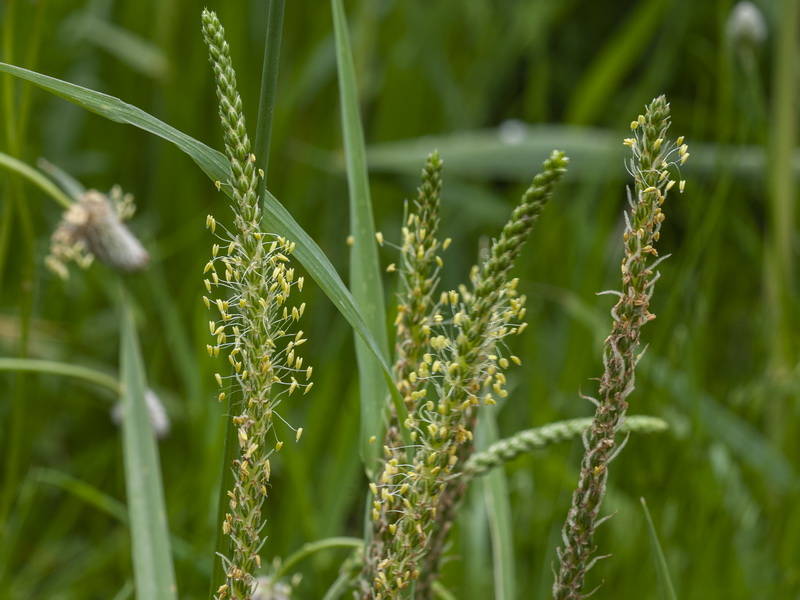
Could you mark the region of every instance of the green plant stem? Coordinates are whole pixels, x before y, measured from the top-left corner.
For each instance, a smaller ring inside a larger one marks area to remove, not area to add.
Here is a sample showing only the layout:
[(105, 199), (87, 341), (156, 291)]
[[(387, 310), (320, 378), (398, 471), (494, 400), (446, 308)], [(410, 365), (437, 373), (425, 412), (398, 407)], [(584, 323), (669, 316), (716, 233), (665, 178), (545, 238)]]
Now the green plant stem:
[[(2, 88), (3, 113), (5, 124), (5, 140), (8, 148), (14, 151), (17, 147), (17, 133), (18, 135), (16, 112), (16, 104), (14, 98), (14, 88), (15, 82), (9, 79), (5, 79)], [(17, 4), (16, 0), (10, 0), (6, 3), (2, 33), (2, 49), (3, 61), (14, 62), (15, 58), (16, 18)]]
[(766, 313), (771, 316), (768, 346), (771, 350), (771, 366), (779, 373), (788, 371), (794, 363), (793, 335), (789, 325), (792, 310), (791, 301), (794, 279), (793, 275), (794, 267), (792, 242), (795, 228), (795, 213), (794, 206), (796, 195), (795, 177), (792, 168), (792, 160), (796, 139), (796, 62), (798, 38), (797, 32), (800, 15), (800, 2), (796, 0), (784, 0), (778, 3), (780, 17), (775, 48), (772, 134), (768, 150), (769, 156), (770, 228), (765, 259), (765, 270), (769, 307)]
[(434, 581), (431, 586), (435, 597), (440, 598), (443, 600), (457, 600), (455, 595), (446, 588), (442, 583), (438, 581)]
[(364, 543), (363, 539), (347, 537), (333, 537), (313, 542), (307, 543), (281, 563), (280, 567), (276, 571), (273, 577), (276, 580), (289, 574), (292, 568), (303, 560), (317, 552), (328, 549), (335, 548), (363, 548)]
[[(210, 584), (210, 593), (209, 597), (213, 598), (219, 587), (219, 582), (225, 580), (226, 576), (225, 566), (219, 556), (226, 556), (230, 547), (230, 539), (223, 531), (221, 526), (228, 511), (228, 499), (227, 492), (233, 487), (234, 477), (231, 466), (238, 453), (235, 428), (232, 424), (232, 420), (228, 418), (226, 422), (223, 446), (223, 459), (221, 465), (220, 482), (218, 490), (214, 526), (215, 537), (214, 552), (212, 559), (212, 572)], [(225, 415), (230, 415), (235, 407), (233, 399), (229, 398), (226, 402), (226, 408)]]
[(116, 394), (121, 394), (121, 388), (119, 380), (105, 373), (90, 368), (53, 361), (22, 358), (0, 358), (0, 371), (34, 372), (64, 376), (81, 379), (108, 389)]
[(337, 600), (343, 595), (349, 586), (351, 578), (348, 573), (341, 573), (327, 591), (321, 600)]
[[(35, 68), (38, 61), (38, 56), (42, 45), (41, 42), (43, 31), (44, 16), (48, 13), (48, 0), (38, 0), (32, 8), (34, 13), (32, 18), (28, 12), (25, 19), (32, 19), (32, 25), (31, 32), (26, 41), (28, 51), (25, 60), (25, 64), (31, 68)], [(32, 103), (31, 100), (31, 90), (30, 86), (23, 86), (20, 95), (20, 99), (18, 108), (19, 112), (17, 119), (17, 125), (20, 136), (27, 130)]]
[(10, 171), (14, 172), (23, 177), (33, 184), (49, 196), (65, 209), (71, 206), (72, 202), (68, 196), (58, 188), (49, 180), (36, 170), (25, 163), (7, 154), (0, 152), (0, 166), (4, 167)]

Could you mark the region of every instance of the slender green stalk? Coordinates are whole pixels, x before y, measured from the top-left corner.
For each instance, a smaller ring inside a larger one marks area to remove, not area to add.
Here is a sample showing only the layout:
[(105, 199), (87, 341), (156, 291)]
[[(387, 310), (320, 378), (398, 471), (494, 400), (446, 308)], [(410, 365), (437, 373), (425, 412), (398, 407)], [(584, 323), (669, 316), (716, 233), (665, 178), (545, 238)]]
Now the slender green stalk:
[[(514, 600), (518, 597), (517, 588), (516, 564), (514, 546), (514, 531), (508, 479), (505, 470), (497, 469), (491, 472), (479, 484), (484, 500), (491, 541), (494, 590), (493, 596), (495, 600)], [(498, 435), (496, 412), (487, 412), (477, 423), (476, 445), (483, 445), (496, 442)]]
[(57, 203), (67, 210), (72, 204), (72, 200), (49, 180), (36, 170), (25, 163), (15, 158), (4, 153), (0, 152), (0, 165), (26, 179), (52, 198)]
[(793, 158), (797, 140), (797, 84), (798, 24), (800, 20), (800, 0), (783, 0), (777, 4), (781, 17), (778, 24), (775, 53), (772, 121), (769, 149), (768, 177), (770, 198), (769, 209), (770, 229), (765, 257), (765, 272), (768, 302), (770, 306), (766, 313), (769, 317), (770, 329), (768, 345), (772, 367), (782, 377), (787, 377), (795, 362), (796, 343), (792, 334), (792, 324), (796, 321), (793, 314), (792, 299), (795, 277), (793, 240), (795, 233), (796, 176), (793, 170)]
[[(27, 357), (33, 306), (34, 280), (34, 231), (32, 223), (31, 209), (19, 180), (15, 178), (4, 178), (2, 223), (0, 223), (0, 276), (6, 272), (6, 259), (13, 250), (13, 268), (18, 269), (19, 285), (11, 287), (17, 295), (14, 303), (18, 308), (20, 338), (17, 352), (20, 358)], [(10, 514), (29, 459), (28, 416), (32, 414), (26, 376), (18, 373), (14, 377), (9, 398), (10, 409), (6, 413), (3, 452), (4, 477), (0, 497), (0, 528), (8, 527)], [(6, 148), (11, 155), (19, 155), (21, 143), (25, 135), (25, 121), (18, 118), (22, 107), (15, 94), (16, 82), (5, 77), (0, 88), (3, 111), (3, 120)], [(6, 3), (2, 29), (2, 55), (5, 60), (14, 60), (16, 47), (16, 32), (18, 25), (18, 1), (12, 0)], [(19, 235), (18, 239), (12, 241), (14, 235)]]
[(120, 394), (121, 389), (119, 380), (105, 373), (90, 368), (53, 361), (22, 358), (0, 358), (0, 370), (34, 372), (72, 377), (85, 380), (110, 390), (116, 394)]
[(363, 548), (363, 540), (359, 538), (339, 537), (333, 537), (305, 544), (297, 551), (281, 562), (273, 577), (276, 580), (289, 574), (294, 567), (302, 561), (314, 554), (321, 551), (333, 548), (347, 548), (358, 549)]

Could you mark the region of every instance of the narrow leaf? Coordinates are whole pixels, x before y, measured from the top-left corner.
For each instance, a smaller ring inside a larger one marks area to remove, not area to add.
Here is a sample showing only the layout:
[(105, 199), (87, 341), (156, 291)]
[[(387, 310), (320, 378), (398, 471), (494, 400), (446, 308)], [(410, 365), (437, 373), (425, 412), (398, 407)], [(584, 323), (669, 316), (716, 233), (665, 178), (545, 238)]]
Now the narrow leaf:
[(133, 564), (137, 597), (158, 600), (177, 600), (177, 593), (169, 539), (157, 446), (148, 415), (145, 398), (145, 375), (131, 305), (126, 291), (121, 289), (121, 373), (124, 414), (122, 424), (122, 434), (126, 487), (131, 528)]
[[(498, 600), (512, 600), (517, 597), (516, 590), (514, 539), (507, 477), (504, 469), (495, 469), (482, 481), (491, 538), (494, 580), (494, 597)], [(478, 438), (481, 451), (497, 441), (498, 435), (495, 412), (486, 410), (478, 421)]]
[[(224, 155), (199, 141), (179, 131), (141, 110), (114, 97), (8, 64), (0, 63), (0, 72), (4, 72), (30, 82), (45, 90), (112, 121), (129, 124), (154, 134), (174, 144), (196, 162), (212, 181), (228, 181), (230, 177), (230, 165)], [(367, 346), (378, 358), (386, 379), (391, 380), (391, 372), (384, 353), (375, 341), (359, 311), (354, 300), (330, 262), (319, 247), (275, 198), (267, 192), (264, 199), (266, 226), (273, 232), (291, 239), (298, 244), (294, 254), (363, 340)]]
[(645, 515), (648, 527), (650, 541), (655, 560), (657, 574), (662, 590), (662, 596), (668, 600), (677, 600), (677, 596), (669, 574), (668, 566), (657, 536), (656, 530), (645, 500), (642, 496), (640, 499)]
[(33, 472), (34, 478), (39, 482), (46, 483), (60, 488), (86, 503), (124, 523), (128, 523), (128, 513), (125, 505), (96, 487), (84, 481), (78, 479), (67, 473), (63, 473), (54, 469), (40, 468)]
[(255, 150), (259, 166), (265, 174), (261, 179), (261, 191), (262, 196), (266, 189), (272, 127), (277, 88), (281, 40), (285, 0), (270, 0), (266, 34), (261, 86), (255, 142)]
[[(358, 93), (350, 41), (342, 0), (332, 0), (332, 5), (346, 166), (349, 187), (351, 230), (354, 240), (351, 250), (351, 291), (384, 359), (388, 359), (385, 306), (370, 195), (363, 133), (358, 104)], [(369, 474), (376, 468), (380, 444), (370, 444), (371, 436), (382, 438), (382, 416), (387, 396), (387, 387), (380, 370), (380, 364), (362, 341), (356, 339), (356, 350), (360, 383), (361, 415), (360, 449), (362, 461)]]
[(135, 126), (173, 143), (193, 159), (213, 181), (228, 181), (230, 168), (227, 160), (224, 155), (189, 136), (164, 123), (146, 112), (115, 97), (5, 63), (0, 63), (0, 72), (4, 72), (30, 82), (51, 93), (114, 122), (125, 123)]
[(42, 174), (25, 163), (7, 154), (0, 152), (0, 167), (3, 167), (25, 178), (49, 196), (64, 208), (69, 208), (72, 204), (70, 198)]

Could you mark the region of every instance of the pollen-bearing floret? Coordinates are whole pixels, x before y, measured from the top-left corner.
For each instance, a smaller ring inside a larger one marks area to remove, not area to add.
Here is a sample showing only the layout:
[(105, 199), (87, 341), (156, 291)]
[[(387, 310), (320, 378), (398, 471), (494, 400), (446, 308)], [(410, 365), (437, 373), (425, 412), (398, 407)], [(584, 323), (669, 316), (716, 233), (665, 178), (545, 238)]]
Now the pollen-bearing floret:
[[(215, 14), (203, 11), (203, 31), (215, 73), (227, 154), (231, 163), (232, 175), (225, 188), (230, 188), (234, 212), (234, 226), (229, 230), (209, 214), (205, 223), (218, 239), (212, 248), (212, 257), (205, 267), (206, 306), (217, 314), (208, 324), (213, 342), (206, 347), (210, 356), (227, 356), (229, 375), (216, 374), (220, 401), (227, 400), (238, 447), (237, 456), (230, 465), (234, 481), (232, 489), (228, 490), (229, 509), (220, 527), (230, 539), (230, 551), (223, 556), (226, 580), (218, 589), (217, 598), (248, 599), (252, 597), (256, 570), (261, 566), (260, 549), (264, 542), (261, 534), (265, 521), (261, 511), (268, 492), (271, 469), (270, 458), (283, 444), (272, 429), (277, 407), (285, 397), (311, 390), (311, 367), (304, 364), (300, 347), (307, 341), (295, 326), (305, 310), (305, 305), (289, 303), (291, 294), (303, 289), (303, 277), (296, 277), (290, 258), (295, 246), (294, 242), (261, 230), (261, 213), (258, 198), (259, 176), (248, 138), (224, 32)], [(297, 441), (303, 429), (297, 429)]]

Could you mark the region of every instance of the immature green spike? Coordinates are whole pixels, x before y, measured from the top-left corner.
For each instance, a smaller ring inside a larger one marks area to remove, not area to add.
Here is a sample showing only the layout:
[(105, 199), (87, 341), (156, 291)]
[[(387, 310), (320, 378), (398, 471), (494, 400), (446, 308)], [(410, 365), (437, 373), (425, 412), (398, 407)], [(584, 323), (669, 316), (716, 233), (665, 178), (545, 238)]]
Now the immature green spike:
[(241, 98), (237, 90), (236, 75), (232, 65), (229, 47), (225, 39), (224, 29), (220, 23), (216, 13), (204, 9), (202, 15), (203, 35), (209, 50), (210, 57), (217, 84), (216, 89), (219, 102), (219, 115), (222, 122), (226, 154), (231, 163), (233, 196), (240, 208), (245, 230), (257, 229), (260, 219), (260, 211), (257, 199), (258, 174), (246, 129)]
[[(543, 165), (542, 172), (536, 175), (531, 185), (525, 192), (499, 237), (492, 245), (489, 259), (480, 267), (477, 285), (474, 294), (474, 302), (470, 315), (475, 325), (469, 332), (470, 340), (466, 343), (471, 346), (484, 337), (486, 320), (508, 280), (508, 274), (552, 193), (553, 188), (566, 171), (568, 159), (563, 152), (554, 151)], [(474, 351), (471, 347), (468, 352)]]
[(437, 151), (428, 156), (422, 175), (422, 183), (418, 190), (418, 195), (404, 228), (401, 250), (400, 288), (398, 295), (398, 314), (395, 324), (397, 328), (396, 348), (397, 360), (395, 367), (396, 378), (409, 410), (413, 410), (415, 404), (410, 395), (416, 387), (408, 381), (410, 374), (417, 365), (424, 350), (426, 336), (422, 328), (429, 322), (431, 309), (435, 303), (433, 295), (438, 285), (441, 260), (438, 254), (442, 247), (438, 239), (442, 163)]
[[(508, 438), (498, 441), (481, 453), (472, 455), (467, 462), (464, 469), (465, 476), (470, 477), (480, 476), (523, 454), (547, 447), (549, 445), (570, 440), (579, 436), (593, 423), (590, 417), (550, 423), (541, 427), (521, 431)], [(621, 432), (652, 433), (665, 431), (668, 427), (668, 423), (656, 417), (644, 416), (632, 416), (625, 419)]]

